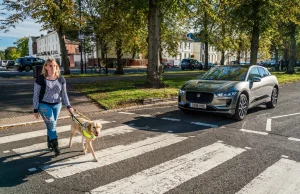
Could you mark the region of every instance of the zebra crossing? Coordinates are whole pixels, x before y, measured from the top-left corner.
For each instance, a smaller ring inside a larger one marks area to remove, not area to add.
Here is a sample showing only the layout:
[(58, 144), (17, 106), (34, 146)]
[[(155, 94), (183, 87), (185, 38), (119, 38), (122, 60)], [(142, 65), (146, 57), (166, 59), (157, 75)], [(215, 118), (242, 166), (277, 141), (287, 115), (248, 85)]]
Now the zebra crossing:
[[(107, 194), (112, 193), (143, 193), (147, 194), (162, 193), (166, 193), (183, 184), (187, 184), (195, 178), (203, 176), (208, 172), (233, 160), (252, 150), (250, 147), (241, 147), (220, 141), (215, 141), (204, 146), (200, 146), (193, 150), (188, 150), (183, 154), (176, 156), (169, 160), (153, 165), (141, 170), (112, 181), (103, 183), (99, 182), (93, 184), (86, 190), (82, 193), (103, 193)], [(114, 123), (113, 121), (99, 120), (103, 126), (99, 139), (116, 137), (123, 135), (139, 136), (140, 138), (135, 139), (126, 143), (113, 142), (111, 146), (99, 149), (94, 145), (96, 156), (100, 162), (94, 162), (90, 152), (86, 155), (80, 154), (40, 165), (34, 164), (26, 170), (31, 173), (38, 171), (44, 175), (44, 180), (45, 184), (53, 184), (78, 178), (91, 172), (106, 168), (131, 159), (159, 152), (163, 149), (176, 147), (180, 144), (188, 144), (195, 136), (189, 136), (180, 134), (168, 133), (161, 133), (149, 130), (142, 134), (142, 127), (138, 127), (133, 125), (117, 124), (113, 126), (105, 126)], [(251, 181), (246, 183), (233, 193), (239, 194), (282, 193), (296, 194), (300, 193), (300, 163), (288, 158), (288, 156), (283, 156), (271, 164), (264, 170), (256, 175)], [(35, 131), (22, 133), (0, 137), (0, 145), (11, 144), (23, 140), (29, 140), (26, 146), (17, 146), (9, 150), (1, 150), (3, 156), (11, 154), (19, 156), (14, 158), (16, 161), (49, 153), (45, 142), (37, 143), (33, 139), (45, 136), (47, 130), (45, 129)], [(64, 133), (70, 131), (70, 124), (56, 128), (60, 135), (65, 134), (59, 140), (60, 147), (67, 147), (69, 142), (69, 137)], [(73, 141), (74, 145), (81, 143), (81, 136), (76, 136)], [(12, 160), (4, 160), (5, 163)], [(167, 120), (176, 123), (177, 121)]]

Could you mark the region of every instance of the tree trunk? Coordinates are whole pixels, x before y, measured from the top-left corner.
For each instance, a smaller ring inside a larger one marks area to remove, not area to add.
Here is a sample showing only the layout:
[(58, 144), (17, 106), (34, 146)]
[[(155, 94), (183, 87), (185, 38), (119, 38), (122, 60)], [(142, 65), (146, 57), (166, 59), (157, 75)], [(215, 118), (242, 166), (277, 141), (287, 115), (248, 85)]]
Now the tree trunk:
[(122, 50), (122, 40), (118, 39), (116, 42), (116, 49), (117, 61), (117, 65), (116, 69), (115, 74), (122, 74), (122, 75), (124, 74), (122, 62), (122, 55), (123, 57)]
[(222, 48), (221, 55), (221, 60), (220, 65), (224, 65), (225, 59), (225, 52)]
[(208, 46), (208, 41), (205, 41), (205, 61), (204, 70), (208, 70), (208, 55), (209, 57), (208, 52), (208, 48), (209, 44)]
[(159, 73), (160, 57), (159, 58), (160, 46), (160, 36), (161, 16), (161, 12), (160, 8), (158, 4), (160, 0), (149, 0), (148, 22), (148, 35), (149, 39), (148, 46), (148, 57), (147, 78), (147, 83), (149, 87), (156, 88), (160, 88), (161, 84)]
[(289, 62), (287, 70), (287, 73), (291, 74), (295, 73), (294, 67), (296, 59), (296, 25), (293, 23), (292, 22), (290, 29), (290, 53)]
[(279, 64), (279, 55), (278, 57), (279, 53), (278, 55), (278, 49), (275, 45), (274, 52), (275, 50), (275, 64)]
[(237, 64), (240, 64), (241, 52), (240, 48), (237, 53)]
[(206, 11), (204, 14), (204, 31), (205, 35), (204, 33), (205, 38), (204, 42), (205, 46), (205, 61), (204, 70), (208, 70), (208, 55), (209, 57), (208, 50), (208, 45), (209, 47), (208, 40), (208, 23), (207, 19), (208, 21), (207, 16), (208, 18)]
[(66, 47), (65, 42), (64, 34), (63, 33), (62, 26), (60, 26), (58, 32), (57, 30), (60, 45), (61, 55), (61, 60), (62, 64), (61, 64), (64, 68), (64, 75), (69, 75), (70, 73), (70, 69), (68, 60)]
[(253, 23), (254, 21), (252, 28), (252, 34), (251, 45), (250, 62), (251, 65), (256, 65), (257, 61), (257, 58), (259, 46), (259, 37), (260, 33), (259, 28), (259, 21), (258, 17), (259, 11), (259, 1), (254, 1), (253, 4)]

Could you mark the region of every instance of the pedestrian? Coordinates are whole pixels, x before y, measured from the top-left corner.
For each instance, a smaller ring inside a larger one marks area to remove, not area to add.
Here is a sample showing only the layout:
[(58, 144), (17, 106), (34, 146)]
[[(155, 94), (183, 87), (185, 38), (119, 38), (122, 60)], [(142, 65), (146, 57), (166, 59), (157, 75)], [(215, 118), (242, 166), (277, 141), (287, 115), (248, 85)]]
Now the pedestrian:
[(61, 109), (62, 105), (61, 100), (63, 101), (69, 111), (73, 112), (73, 109), (70, 104), (67, 93), (66, 86), (66, 82), (64, 77), (60, 75), (60, 69), (58, 65), (54, 59), (48, 59), (43, 66), (41, 75), (37, 76), (37, 78), (34, 84), (33, 107), (34, 105), (34, 116), (38, 119), (41, 115), (46, 125), (47, 131), (47, 136), (48, 148), (53, 151), (54, 150), (56, 156), (60, 155), (60, 151), (58, 145), (58, 138), (56, 130), (57, 119)]

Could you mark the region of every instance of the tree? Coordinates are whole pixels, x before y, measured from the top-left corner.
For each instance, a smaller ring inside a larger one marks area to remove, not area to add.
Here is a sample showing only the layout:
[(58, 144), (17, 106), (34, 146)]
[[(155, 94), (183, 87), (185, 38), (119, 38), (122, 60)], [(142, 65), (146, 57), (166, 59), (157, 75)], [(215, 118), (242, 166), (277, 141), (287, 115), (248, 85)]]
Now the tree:
[(0, 50), (0, 60), (5, 60), (5, 52)]
[(19, 58), (20, 56), (21, 58), (21, 55), (17, 48), (15, 47), (8, 47), (7, 49), (6, 47), (5, 54), (5, 59), (10, 60), (15, 60)]
[[(274, 22), (276, 24), (279, 13), (280, 13), (278, 9), (281, 1), (277, 0), (268, 0), (264, 1), (258, 0), (235, 0), (234, 6), (230, 12), (231, 16), (236, 23), (240, 30), (250, 37), (251, 41), (251, 45), (250, 50), (251, 50), (250, 57), (250, 64), (256, 64), (258, 56), (259, 44), (260, 39), (261, 35), (265, 32), (270, 28), (274, 27)], [(285, 9), (288, 6), (284, 5)]]
[(15, 27), (15, 23), (21, 22), (28, 17), (33, 18), (37, 22), (42, 24), (42, 30), (55, 30), (58, 34), (60, 46), (61, 53), (62, 63), (64, 67), (64, 74), (70, 74), (70, 72), (65, 43), (64, 37), (64, 33), (66, 29), (79, 29), (79, 24), (85, 24), (79, 20), (77, 14), (76, 5), (73, 0), (55, 0), (51, 1), (47, 0), (32, 0), (28, 1), (24, 0), (19, 0), (17, 1), (3, 1), (2, 6), (11, 13), (7, 18), (1, 21), (1, 25), (0, 29), (4, 30), (6, 33), (10, 27)]
[(19, 39), (15, 42), (14, 41), (14, 45), (16, 45), (16, 47), (18, 50), (21, 56), (27, 56), (29, 51), (28, 47), (28, 43), (29, 39), (28, 37), (24, 37)]

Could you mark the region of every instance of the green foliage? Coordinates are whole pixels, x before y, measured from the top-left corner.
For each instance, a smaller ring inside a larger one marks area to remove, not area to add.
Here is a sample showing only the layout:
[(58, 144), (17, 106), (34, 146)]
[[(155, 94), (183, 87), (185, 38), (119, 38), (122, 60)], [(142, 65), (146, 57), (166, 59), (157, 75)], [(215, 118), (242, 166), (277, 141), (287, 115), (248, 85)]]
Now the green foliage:
[(20, 57), (21, 57), (21, 53), (19, 51), (16, 47), (8, 47), (5, 51), (5, 59), (10, 60), (15, 60)]
[(24, 37), (19, 39), (15, 42), (14, 41), (14, 45), (16, 45), (16, 47), (18, 50), (21, 56), (27, 56), (29, 51), (28, 47), (28, 43), (29, 39), (28, 37)]

